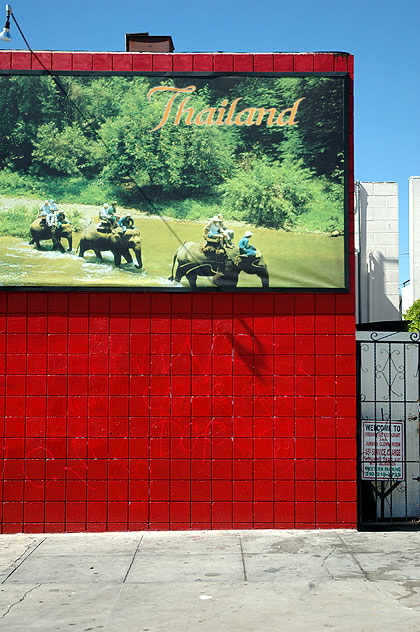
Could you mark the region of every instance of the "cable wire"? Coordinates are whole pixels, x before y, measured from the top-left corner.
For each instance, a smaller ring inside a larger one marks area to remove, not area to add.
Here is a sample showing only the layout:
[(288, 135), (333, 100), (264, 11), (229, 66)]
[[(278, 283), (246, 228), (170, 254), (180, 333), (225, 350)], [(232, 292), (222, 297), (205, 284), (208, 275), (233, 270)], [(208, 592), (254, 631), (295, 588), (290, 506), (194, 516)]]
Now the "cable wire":
[[(110, 148), (99, 135), (92, 122), (88, 121), (82, 109), (72, 100), (67, 91), (58, 78), (54, 75), (52, 71), (46, 67), (42, 60), (31, 47), (13, 13), (12, 12), (11, 16), (18, 30), (28, 49), (44, 70), (52, 79), (59, 89), (64, 95), (68, 101), (79, 114), (86, 125), (89, 126), (99, 141), (108, 152)], [(159, 216), (169, 230), (179, 243), (181, 246), (184, 242), (180, 238), (157, 208), (149, 197), (143, 190), (142, 188), (130, 174), (129, 179), (149, 206), (153, 213), (154, 214)], [(94, 120), (97, 121), (96, 117)]]

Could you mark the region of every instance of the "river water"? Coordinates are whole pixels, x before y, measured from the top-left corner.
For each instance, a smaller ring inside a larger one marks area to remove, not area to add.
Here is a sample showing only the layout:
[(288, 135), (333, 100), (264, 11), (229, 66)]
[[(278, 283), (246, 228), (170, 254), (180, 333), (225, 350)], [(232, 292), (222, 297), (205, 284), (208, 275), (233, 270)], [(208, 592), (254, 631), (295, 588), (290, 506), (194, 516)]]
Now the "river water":
[[(51, 250), (51, 242), (43, 242), (44, 250), (39, 251), (25, 239), (9, 237), (0, 237), (0, 285), (7, 287), (15, 286), (36, 287), (83, 287), (102, 288), (106, 287), (141, 288), (162, 288), (189, 287), (184, 277), (179, 285), (169, 281), (174, 251), (185, 241), (202, 241), (203, 222), (187, 222), (139, 215), (135, 217), (136, 225), (141, 230), (143, 253), (143, 270), (137, 270), (133, 264), (123, 263), (120, 269), (114, 267), (112, 252), (102, 252), (103, 261), (98, 261), (93, 251), (86, 252), (83, 259), (77, 256), (76, 250), (81, 233), (74, 235), (73, 252), (63, 254)], [(331, 237), (323, 235), (290, 233), (241, 225), (235, 225), (235, 243), (237, 243), (245, 230), (251, 229), (253, 233), (252, 243), (261, 250), (267, 262), (270, 275), (270, 287), (343, 287), (344, 278), (343, 269), (343, 237)], [(238, 288), (260, 288), (262, 283), (256, 276), (240, 273)], [(200, 277), (197, 285), (202, 287), (214, 287), (210, 279)]]

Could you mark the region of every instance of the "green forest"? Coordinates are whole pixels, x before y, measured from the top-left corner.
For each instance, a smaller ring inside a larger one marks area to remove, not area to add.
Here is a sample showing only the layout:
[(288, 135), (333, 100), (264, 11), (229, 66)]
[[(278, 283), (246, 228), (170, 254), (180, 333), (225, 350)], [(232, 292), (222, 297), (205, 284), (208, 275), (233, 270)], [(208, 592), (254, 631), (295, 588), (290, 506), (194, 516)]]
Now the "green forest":
[[(60, 202), (99, 205), (112, 199), (145, 212), (185, 219), (202, 219), (223, 211), (225, 218), (268, 228), (315, 232), (342, 231), (344, 226), (344, 94), (342, 77), (286, 77), (228, 76), (224, 77), (60, 76), (56, 81), (49, 75), (2, 75), (0, 79), (0, 131), (3, 141), (0, 147), (0, 190), (2, 195), (40, 198), (53, 197)], [(198, 88), (189, 98), (188, 106), (200, 111), (241, 95), (241, 109), (257, 103), (262, 108), (276, 107), (280, 110), (301, 99), (297, 124), (292, 126), (204, 126), (167, 123), (153, 133), (169, 95), (157, 92), (149, 101), (147, 96), (151, 86), (189, 86), (192, 82)]]

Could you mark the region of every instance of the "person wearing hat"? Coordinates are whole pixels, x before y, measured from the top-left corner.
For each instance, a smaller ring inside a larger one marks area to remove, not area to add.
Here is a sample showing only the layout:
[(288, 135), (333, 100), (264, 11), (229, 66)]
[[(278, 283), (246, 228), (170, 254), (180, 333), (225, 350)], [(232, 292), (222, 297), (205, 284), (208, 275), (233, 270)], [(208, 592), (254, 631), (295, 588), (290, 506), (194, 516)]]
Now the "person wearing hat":
[(205, 243), (202, 249), (203, 253), (211, 259), (217, 271), (224, 272), (224, 266), (226, 254), (225, 247), (225, 235), (222, 229), (222, 219), (216, 215), (209, 219), (203, 230), (203, 235)]
[(127, 229), (131, 229), (134, 228), (134, 221), (131, 215), (132, 214), (127, 214), (121, 218), (118, 222), (118, 226), (123, 229), (124, 233)]
[(240, 255), (251, 257), (255, 257), (257, 250), (254, 246), (249, 243), (250, 239), (254, 234), (249, 230), (245, 232), (238, 245)]
[(44, 216), (45, 216), (46, 225), (51, 229), (55, 228), (56, 224), (56, 212), (58, 212), (58, 208), (56, 203), (54, 199), (50, 199), (48, 203), (47, 211)]
[(231, 237), (223, 221), (223, 215), (219, 214), (209, 219), (203, 231), (204, 238), (209, 245), (212, 246), (221, 248), (226, 247), (230, 248), (234, 247), (230, 243)]
[(108, 231), (116, 226), (117, 222), (117, 218), (115, 216), (115, 210), (106, 203), (104, 203), (99, 215), (99, 219), (101, 220), (102, 227), (100, 227), (104, 230), (100, 231), (105, 233), (108, 228)]
[(215, 249), (219, 249), (222, 245), (223, 239), (223, 235), (221, 225), (221, 220), (218, 216), (214, 216), (209, 219), (203, 230), (203, 236), (206, 242), (206, 246)]
[(234, 248), (232, 242), (234, 234), (234, 231), (228, 228), (225, 223), (223, 214), (219, 213), (217, 217), (220, 221), (220, 228), (224, 238), (223, 242), (226, 248)]

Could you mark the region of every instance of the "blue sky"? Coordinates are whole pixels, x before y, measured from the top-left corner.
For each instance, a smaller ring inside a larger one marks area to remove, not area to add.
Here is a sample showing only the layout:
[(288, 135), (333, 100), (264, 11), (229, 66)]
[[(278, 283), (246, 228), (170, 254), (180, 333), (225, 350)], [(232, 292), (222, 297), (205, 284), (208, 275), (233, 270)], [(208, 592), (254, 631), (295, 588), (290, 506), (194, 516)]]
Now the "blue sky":
[[(408, 177), (420, 174), (419, 154), (420, 140), (420, 36), (420, 6), (418, 0), (405, 0), (399, 3), (389, 0), (293, 0), (289, 2), (276, 2), (269, 0), (263, 3), (214, 0), (210, 2), (156, 0), (150, 4), (132, 0), (113, 2), (109, 0), (39, 0), (12, 0), (14, 15), (33, 50), (65, 50), (124, 51), (125, 33), (148, 32), (152, 35), (172, 35), (176, 52), (206, 51), (259, 52), (287, 52), (346, 51), (355, 56), (355, 179), (363, 181), (397, 181), (399, 186), (400, 214), (400, 281), (408, 280)], [(26, 48), (12, 21), (12, 43), (0, 42), (0, 49)], [(0, 11), (5, 17), (5, 3)]]

